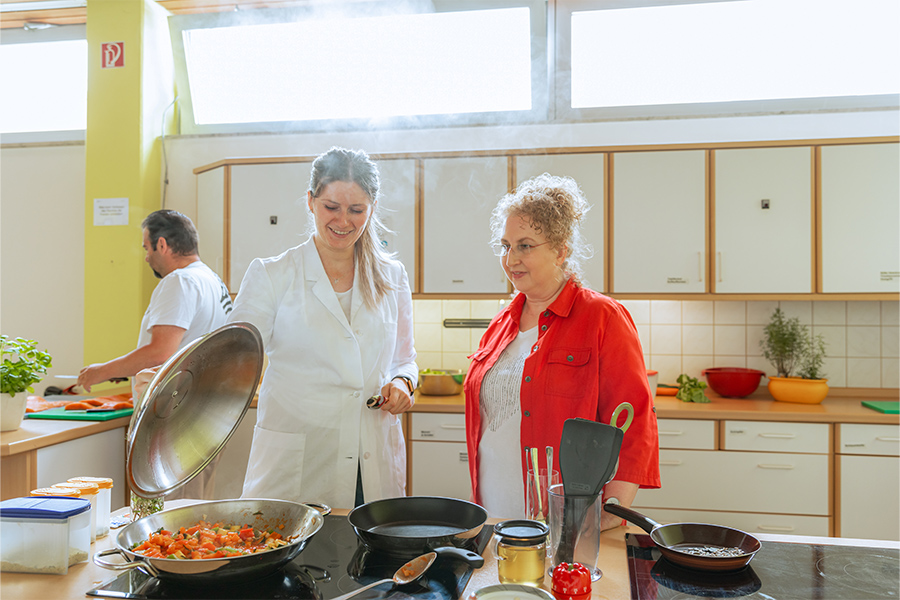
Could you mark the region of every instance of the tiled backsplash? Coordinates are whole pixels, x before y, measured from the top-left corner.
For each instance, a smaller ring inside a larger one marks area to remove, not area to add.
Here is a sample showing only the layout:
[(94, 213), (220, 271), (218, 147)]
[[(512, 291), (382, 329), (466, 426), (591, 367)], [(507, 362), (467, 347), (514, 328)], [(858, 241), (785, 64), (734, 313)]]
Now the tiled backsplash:
[[(673, 383), (682, 371), (698, 378), (704, 368), (730, 366), (755, 368), (774, 375), (773, 368), (762, 356), (759, 346), (764, 326), (777, 306), (790, 317), (797, 317), (816, 334), (822, 334), (827, 344), (824, 371), (831, 387), (876, 388), (900, 388), (900, 303), (893, 301), (710, 301), (627, 300), (622, 302), (630, 312), (638, 329), (648, 368), (659, 371), (660, 383)], [(414, 300), (415, 340), (420, 368), (468, 369), (469, 360), (465, 358), (477, 348), (483, 329), (443, 328), (442, 321), (448, 318), (491, 318), (506, 304), (506, 300)]]

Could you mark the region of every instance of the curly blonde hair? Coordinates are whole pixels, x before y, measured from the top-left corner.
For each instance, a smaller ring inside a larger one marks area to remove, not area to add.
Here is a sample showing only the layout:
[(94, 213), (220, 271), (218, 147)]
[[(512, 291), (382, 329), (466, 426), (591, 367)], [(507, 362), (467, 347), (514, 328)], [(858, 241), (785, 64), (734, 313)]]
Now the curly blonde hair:
[(515, 191), (502, 197), (493, 211), (491, 220), (492, 244), (500, 243), (508, 217), (520, 216), (539, 232), (546, 236), (551, 247), (555, 250), (567, 247), (566, 258), (561, 267), (568, 278), (573, 278), (578, 285), (583, 285), (583, 262), (593, 255), (592, 247), (584, 241), (581, 231), (581, 224), (590, 207), (576, 181), (569, 177), (555, 176), (545, 173), (521, 183)]

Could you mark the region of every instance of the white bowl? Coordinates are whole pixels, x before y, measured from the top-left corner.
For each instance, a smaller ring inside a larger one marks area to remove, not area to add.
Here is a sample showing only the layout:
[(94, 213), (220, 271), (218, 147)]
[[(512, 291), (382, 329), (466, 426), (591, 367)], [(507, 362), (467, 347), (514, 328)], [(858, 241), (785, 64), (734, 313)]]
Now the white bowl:
[(647, 370), (648, 381), (650, 389), (652, 395), (655, 396), (656, 394), (658, 379), (658, 372), (654, 370)]
[(17, 393), (14, 397), (4, 393), (0, 394), (0, 431), (11, 431), (19, 428), (24, 417), (26, 408), (27, 393)]

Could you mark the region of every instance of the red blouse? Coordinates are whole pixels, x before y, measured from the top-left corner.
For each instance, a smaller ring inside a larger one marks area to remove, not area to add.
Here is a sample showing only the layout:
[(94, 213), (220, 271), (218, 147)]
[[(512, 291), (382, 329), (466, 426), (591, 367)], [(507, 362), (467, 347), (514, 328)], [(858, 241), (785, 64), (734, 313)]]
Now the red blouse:
[[(624, 437), (615, 479), (635, 483), (644, 488), (660, 488), (657, 423), (638, 334), (630, 314), (619, 302), (592, 290), (577, 285), (570, 279), (555, 301), (539, 318), (538, 340), (525, 362), (520, 393), (522, 414), (519, 456), (524, 456), (523, 448), (553, 446), (556, 469), (564, 420), (578, 417), (609, 423), (614, 410), (622, 402), (630, 402), (634, 408), (634, 419)], [(508, 307), (493, 319), (474, 354), (465, 382), (467, 447), (474, 500), (480, 502), (478, 486), (478, 448), (481, 437), (480, 391), (483, 379), (506, 347), (518, 334), (525, 295), (517, 294)], [(528, 468), (522, 459), (523, 482)]]

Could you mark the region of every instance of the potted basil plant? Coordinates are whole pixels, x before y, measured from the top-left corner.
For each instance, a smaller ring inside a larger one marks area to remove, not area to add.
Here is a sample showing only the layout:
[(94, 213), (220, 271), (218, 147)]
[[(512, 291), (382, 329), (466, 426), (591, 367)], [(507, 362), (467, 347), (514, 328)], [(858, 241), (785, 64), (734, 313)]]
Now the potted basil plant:
[(825, 341), (821, 334), (814, 336), (805, 325), (801, 324), (798, 318), (788, 318), (781, 309), (776, 308), (764, 330), (764, 337), (760, 344), (764, 357), (776, 368), (777, 376), (769, 376), (768, 390), (775, 400), (812, 404), (817, 404), (823, 401), (828, 393), (827, 381), (822, 370), (826, 353)]
[(51, 356), (46, 352), (38, 350), (36, 341), (19, 338), (13, 339), (3, 334), (0, 338), (0, 394), (0, 430), (7, 431), (18, 429), (25, 414), (27, 397), (25, 392), (34, 392), (33, 385), (41, 380), (51, 365)]

